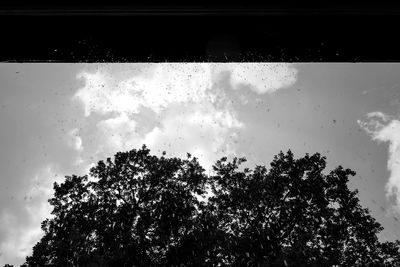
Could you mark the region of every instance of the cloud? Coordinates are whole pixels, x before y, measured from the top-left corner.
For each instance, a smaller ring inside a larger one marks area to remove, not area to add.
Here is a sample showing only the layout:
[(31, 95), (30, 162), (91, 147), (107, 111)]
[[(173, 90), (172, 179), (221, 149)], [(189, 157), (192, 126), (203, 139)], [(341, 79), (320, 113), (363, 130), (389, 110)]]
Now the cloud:
[[(222, 151), (233, 151), (232, 146), (225, 142), (231, 132), (244, 127), (243, 123), (239, 121), (226, 94), (223, 89), (215, 87), (215, 82), (219, 75), (212, 64), (204, 64), (186, 63), (184, 64), (158, 64), (149, 66), (141, 73), (115, 78), (109, 73), (113, 70), (98, 70), (95, 74), (83, 72), (76, 77), (84, 79), (85, 83), (83, 87), (79, 89), (73, 98), (80, 100), (84, 108), (84, 114), (87, 118), (92, 114), (97, 114), (102, 116), (96, 123), (97, 131), (93, 132), (93, 136), (85, 136), (80, 138), (95, 140), (91, 145), (84, 145), (88, 150), (95, 153), (98, 157), (107, 156), (118, 151), (136, 148), (144, 144), (157, 151), (167, 151), (172, 156), (185, 156), (188, 151), (199, 158), (201, 162), (210, 167), (217, 155), (222, 155)], [(140, 119), (146, 116), (146, 120)]]
[(217, 109), (209, 103), (204, 103), (201, 105), (193, 106), (189, 108), (184, 108), (171, 110), (162, 121), (160, 125), (156, 127), (143, 138), (143, 142), (153, 149), (158, 151), (165, 150), (169, 152), (174, 156), (185, 157), (186, 153), (189, 152), (199, 158), (201, 164), (208, 171), (216, 160), (227, 154), (235, 154), (229, 136), (237, 130), (243, 128), (244, 124), (238, 120), (232, 112), (228, 108), (224, 109)]
[(297, 81), (297, 69), (292, 64), (282, 63), (239, 63), (241, 64), (234, 63), (218, 64), (216, 67), (219, 71), (230, 71), (230, 82), (233, 88), (237, 89), (241, 85), (250, 85), (252, 90), (259, 94), (272, 93), (280, 89), (292, 86)]
[(85, 85), (75, 94), (75, 98), (81, 100), (84, 106), (85, 116), (89, 116), (93, 112), (104, 114), (112, 112), (125, 113), (138, 113), (141, 106), (148, 107), (158, 113), (173, 103), (181, 103), (200, 102), (207, 98), (212, 102), (216, 100), (217, 93), (213, 91), (212, 85), (222, 77), (221, 73), (230, 72), (230, 82), (233, 88), (237, 89), (240, 85), (250, 85), (253, 90), (260, 94), (274, 92), (279, 89), (289, 87), (297, 81), (297, 70), (292, 64), (278, 63), (225, 63), (221, 64), (211, 63), (159, 63), (157, 64), (149, 64), (142, 73), (136, 74), (132, 77), (114, 77), (110, 72), (110, 68), (100, 69), (96, 73), (82, 72), (78, 74), (76, 78), (85, 80)]
[(0, 245), (0, 261), (3, 264), (7, 263), (24, 262), (26, 256), (31, 254), (33, 246), (39, 241), (43, 233), (40, 227), (42, 221), (50, 215), (51, 208), (47, 200), (52, 196), (52, 187), (54, 181), (60, 181), (61, 176), (58, 176), (50, 164), (38, 170), (36, 174), (31, 179), (27, 179), (25, 188), (19, 194), (15, 196), (16, 200), (23, 199), (24, 204), (22, 208), (23, 219), (20, 218), (21, 214), (16, 214), (11, 210), (6, 210), (1, 213), (0, 218), (0, 234), (1, 238)]
[(133, 77), (115, 78), (111, 75), (100, 70), (93, 74), (85, 72), (78, 74), (77, 78), (83, 78), (85, 81), (85, 86), (78, 91), (75, 96), (83, 102), (85, 110), (85, 116), (89, 116), (91, 112), (97, 112), (103, 114), (110, 112), (127, 113), (138, 113), (141, 106), (149, 107), (156, 112), (160, 112), (173, 102), (181, 103), (196, 102), (206, 97), (206, 91), (211, 89), (212, 83), (210, 66), (206, 64), (199, 64), (191, 63), (177, 64), (162, 63), (153, 65), (144, 70), (148, 72)]
[(125, 150), (130, 148), (128, 147), (133, 147), (140, 139), (137, 133), (137, 122), (133, 119), (129, 118), (127, 114), (124, 113), (115, 117), (103, 120), (97, 123), (97, 127), (101, 136), (104, 141), (102, 145), (112, 149)]
[[(297, 71), (292, 64), (272, 63), (228, 63), (224, 64), (210, 63), (159, 63), (159, 64), (141, 64), (141, 69), (131, 73), (126, 72), (122, 76), (120, 71), (114, 71), (111, 64), (103, 68), (98, 68), (96, 72), (82, 72), (77, 75), (77, 79), (83, 79), (85, 85), (76, 92), (74, 99), (82, 102), (85, 117), (90, 117), (93, 113), (100, 116), (96, 124), (97, 130), (88, 135), (81, 137), (85, 145), (86, 154), (95, 154), (98, 159), (102, 157), (109, 156), (117, 151), (136, 148), (144, 144), (157, 151), (167, 151), (172, 156), (185, 156), (187, 151), (199, 158), (208, 170), (216, 159), (230, 153), (235, 155), (235, 144), (228, 138), (245, 127), (245, 123), (239, 120), (238, 115), (234, 109), (226, 91), (218, 82), (229, 73), (229, 82), (232, 88), (236, 89), (243, 85), (249, 85), (251, 90), (261, 94), (274, 92), (279, 89), (291, 86), (297, 80)], [(90, 146), (85, 140), (91, 140)]]
[(367, 114), (368, 121), (365, 122), (358, 120), (358, 124), (372, 137), (372, 139), (378, 142), (389, 142), (388, 157), (387, 167), (390, 173), (390, 176), (385, 188), (386, 190), (386, 197), (394, 199), (395, 205), (398, 211), (400, 211), (400, 190), (399, 192), (400, 184), (400, 120), (395, 119), (388, 115), (381, 112), (374, 112)]
[(67, 142), (69, 146), (78, 151), (82, 151), (83, 149), (82, 143), (82, 139), (80, 137), (78, 133), (79, 133), (79, 129), (76, 128), (72, 128), (68, 133), (68, 138)]

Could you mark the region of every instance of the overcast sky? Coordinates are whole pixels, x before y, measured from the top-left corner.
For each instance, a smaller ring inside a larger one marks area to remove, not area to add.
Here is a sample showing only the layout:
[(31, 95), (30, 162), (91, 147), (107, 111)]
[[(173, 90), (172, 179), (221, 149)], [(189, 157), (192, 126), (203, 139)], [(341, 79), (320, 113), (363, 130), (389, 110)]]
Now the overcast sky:
[(268, 165), (275, 154), (291, 149), (296, 157), (318, 152), (327, 157), (327, 172), (338, 165), (352, 169), (358, 173), (350, 182), (351, 189), (358, 188), (360, 201), (385, 228), (380, 237), (382, 241), (400, 238), (400, 202), (396, 201), (400, 183), (400, 64), (268, 64), (264, 63), (222, 64), (4, 64), (0, 65), (0, 265), (7, 263), (18, 265), (22, 263), (42, 234), (39, 223), (51, 213), (47, 199), (51, 196), (53, 181), (62, 181), (64, 175), (85, 175), (92, 164), (117, 152), (138, 148), (144, 143), (158, 156), (164, 149), (169, 156), (185, 156), (187, 151), (198, 157), (207, 170), (214, 161), (225, 155), (247, 156), (250, 166), (257, 164)]

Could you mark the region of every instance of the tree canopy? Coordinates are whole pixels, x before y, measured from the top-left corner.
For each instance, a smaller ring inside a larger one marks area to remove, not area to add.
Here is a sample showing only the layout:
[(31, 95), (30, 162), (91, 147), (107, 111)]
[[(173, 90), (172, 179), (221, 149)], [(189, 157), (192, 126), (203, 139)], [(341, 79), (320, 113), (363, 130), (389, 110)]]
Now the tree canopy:
[(281, 152), (275, 156), (269, 167), (257, 166), (252, 170), (243, 167), (244, 158), (220, 159), (213, 165), (213, 174), (207, 175), (197, 159), (189, 154), (185, 159), (151, 155), (148, 147), (144, 146), (140, 149), (116, 153), (113, 159), (98, 162), (86, 176), (67, 176), (62, 184), (54, 183), (54, 195), (49, 201), (53, 208), (52, 217), (42, 222), (43, 237), (33, 248), (33, 254), (26, 259), (26, 266), (323, 266), (400, 266), (399, 242), (379, 242), (377, 234), (384, 228), (360, 205), (356, 190), (350, 190), (347, 185), (349, 178), (356, 173), (340, 166), (325, 174), (326, 158), (317, 153), (296, 159), (290, 150), (286, 153)]

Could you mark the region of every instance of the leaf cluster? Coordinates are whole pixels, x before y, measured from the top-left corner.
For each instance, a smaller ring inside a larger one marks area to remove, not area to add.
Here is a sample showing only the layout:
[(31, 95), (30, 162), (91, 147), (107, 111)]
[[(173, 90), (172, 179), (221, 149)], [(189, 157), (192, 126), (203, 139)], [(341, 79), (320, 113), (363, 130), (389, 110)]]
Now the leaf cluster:
[(400, 266), (399, 241), (380, 243), (376, 235), (383, 229), (359, 202), (356, 191), (350, 190), (347, 186), (349, 179), (356, 172), (339, 166), (325, 175), (326, 159), (319, 154), (307, 155), (296, 160), (290, 150), (285, 154), (281, 152), (275, 156), (268, 169), (264, 166), (257, 166), (252, 170), (240, 167), (245, 158), (221, 159), (213, 165), (213, 174), (208, 176), (195, 157), (188, 154), (186, 159), (159, 157), (150, 154), (150, 150), (144, 146), (140, 149), (117, 153), (114, 158), (101, 161), (84, 176), (68, 175), (63, 183), (54, 185), (54, 196), (49, 201), (53, 208), (52, 217), (42, 222), (44, 237), (34, 246), (32, 256), (27, 257), (26, 266), (324, 266)]

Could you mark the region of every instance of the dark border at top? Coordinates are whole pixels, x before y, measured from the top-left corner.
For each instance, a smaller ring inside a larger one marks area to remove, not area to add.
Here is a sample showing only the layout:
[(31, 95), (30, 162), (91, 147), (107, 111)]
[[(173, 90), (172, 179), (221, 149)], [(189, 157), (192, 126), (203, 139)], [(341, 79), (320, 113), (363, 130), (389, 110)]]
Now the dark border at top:
[(400, 22), (400, 5), (393, 1), (379, 2), (367, 5), (353, 2), (338, 1), (329, 4), (312, 2), (291, 4), (274, 1), (266, 5), (256, 1), (250, 1), (245, 4), (225, 4), (208, 1), (187, 3), (176, 1), (170, 5), (139, 2), (133, 5), (124, 5), (117, 0), (110, 4), (88, 1), (81, 3), (74, 1), (58, 5), (45, 1), (16, 5), (10, 2), (0, 2), (1, 45), (0, 61), (5, 62), (172, 62), (204, 62), (208, 61), (219, 62), (267, 61), (280, 62), (400, 62), (400, 42), (398, 37), (398, 26)]

